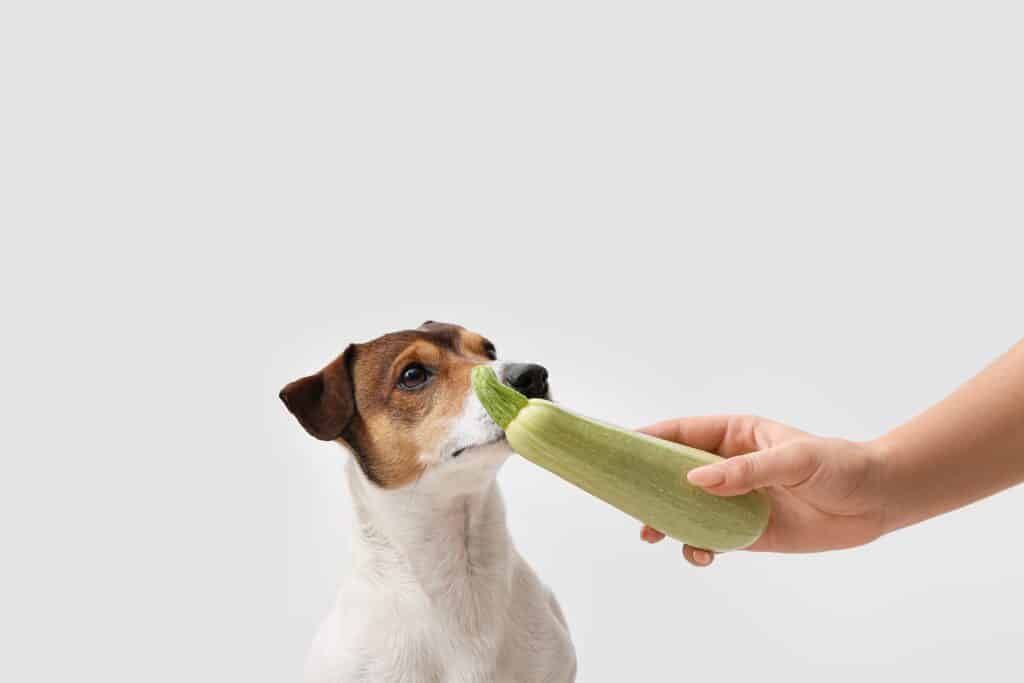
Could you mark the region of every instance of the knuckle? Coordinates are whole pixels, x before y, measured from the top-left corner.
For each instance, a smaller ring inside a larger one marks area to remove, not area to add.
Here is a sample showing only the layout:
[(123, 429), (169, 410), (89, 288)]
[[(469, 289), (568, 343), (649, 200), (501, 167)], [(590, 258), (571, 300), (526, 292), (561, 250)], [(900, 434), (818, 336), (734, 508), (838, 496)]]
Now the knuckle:
[(736, 432), (746, 435), (750, 437), (754, 436), (756, 432), (757, 426), (763, 419), (755, 414), (742, 414), (734, 417), (734, 422), (731, 426), (735, 427)]
[(746, 455), (733, 459), (733, 468), (735, 475), (735, 484), (740, 485), (747, 485), (754, 481), (756, 477), (758, 466), (755, 458), (749, 455)]
[(734, 453), (748, 451), (756, 449), (760, 443), (758, 438), (760, 426), (764, 423), (764, 419), (754, 414), (737, 414), (729, 417), (723, 445), (729, 452)]
[(820, 451), (822, 444), (813, 440), (799, 440), (793, 443), (786, 474), (787, 485), (796, 485), (806, 482), (814, 475), (818, 468)]

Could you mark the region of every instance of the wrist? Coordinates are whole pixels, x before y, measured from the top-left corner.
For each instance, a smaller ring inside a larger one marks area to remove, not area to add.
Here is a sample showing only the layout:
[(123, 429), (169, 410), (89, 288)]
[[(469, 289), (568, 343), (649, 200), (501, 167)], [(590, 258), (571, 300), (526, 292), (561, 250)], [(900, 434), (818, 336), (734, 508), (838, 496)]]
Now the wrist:
[(898, 492), (899, 486), (899, 460), (897, 456), (898, 446), (889, 433), (867, 443), (869, 455), (878, 474), (881, 513), (882, 519), (882, 536), (910, 524), (904, 506), (904, 502)]

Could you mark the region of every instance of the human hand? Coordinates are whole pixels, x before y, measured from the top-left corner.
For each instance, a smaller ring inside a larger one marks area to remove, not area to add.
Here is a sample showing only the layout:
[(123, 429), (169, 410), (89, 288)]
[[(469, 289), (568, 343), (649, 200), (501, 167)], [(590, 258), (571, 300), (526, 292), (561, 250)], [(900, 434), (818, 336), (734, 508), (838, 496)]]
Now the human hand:
[[(771, 511), (768, 525), (762, 536), (745, 550), (794, 553), (846, 548), (861, 545), (877, 538), (885, 531), (884, 462), (879, 448), (872, 443), (861, 443), (815, 436), (776, 422), (753, 416), (710, 416), (668, 420), (639, 430), (650, 435), (709, 451), (728, 458), (723, 462), (696, 468), (688, 473), (688, 481), (715, 495), (724, 496), (742, 495), (758, 487), (771, 499)], [(714, 552), (684, 545), (683, 555), (693, 565), (706, 566), (713, 562)], [(652, 543), (660, 541), (665, 535), (645, 525), (641, 538)]]

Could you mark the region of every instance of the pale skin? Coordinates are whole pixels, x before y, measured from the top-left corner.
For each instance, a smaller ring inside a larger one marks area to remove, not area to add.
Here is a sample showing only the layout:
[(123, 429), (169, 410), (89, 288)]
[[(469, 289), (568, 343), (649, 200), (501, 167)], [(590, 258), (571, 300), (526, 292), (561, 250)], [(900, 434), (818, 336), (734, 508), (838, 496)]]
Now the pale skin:
[[(658, 423), (639, 431), (717, 453), (727, 459), (723, 462), (694, 469), (687, 474), (690, 482), (717, 496), (735, 496), (760, 488), (771, 498), (771, 517), (765, 533), (746, 550), (788, 553), (818, 552), (864, 545), (891, 531), (949, 512), (1024, 481), (1024, 340), (941, 402), (874, 441), (858, 442), (816, 436), (776, 422), (753, 416), (717, 416), (681, 418)], [(692, 565), (710, 566), (715, 553), (686, 545), (682, 554)], [(652, 544), (665, 538), (660, 532), (644, 526), (641, 537)]]

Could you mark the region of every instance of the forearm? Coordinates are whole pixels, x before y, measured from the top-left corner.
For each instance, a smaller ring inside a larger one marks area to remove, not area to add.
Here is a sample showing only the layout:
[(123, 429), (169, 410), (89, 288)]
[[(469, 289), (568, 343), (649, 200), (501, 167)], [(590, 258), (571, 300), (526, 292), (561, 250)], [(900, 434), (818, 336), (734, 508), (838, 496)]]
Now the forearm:
[(1024, 340), (940, 403), (874, 442), (883, 460), (887, 530), (897, 529), (952, 510), (1024, 481), (1024, 345)]

